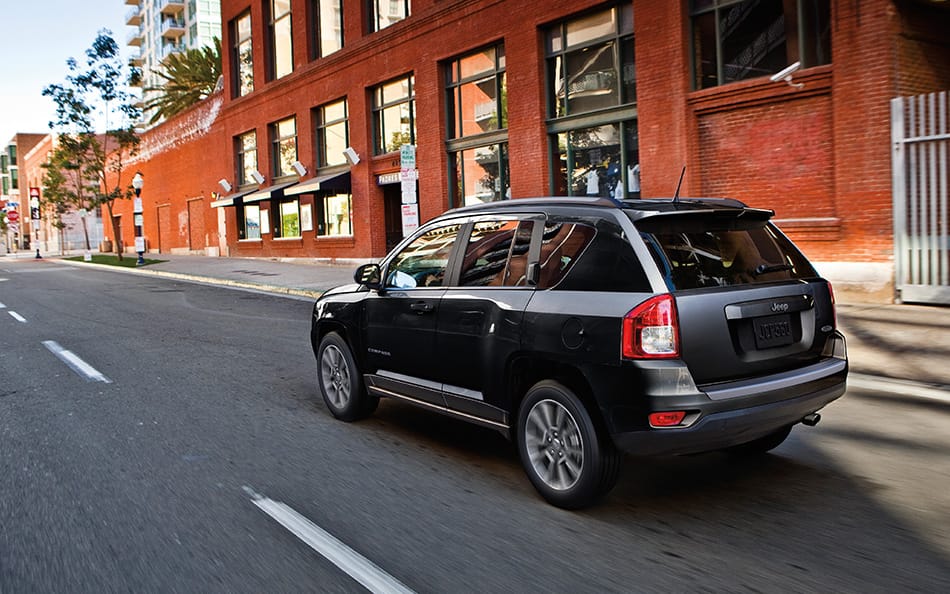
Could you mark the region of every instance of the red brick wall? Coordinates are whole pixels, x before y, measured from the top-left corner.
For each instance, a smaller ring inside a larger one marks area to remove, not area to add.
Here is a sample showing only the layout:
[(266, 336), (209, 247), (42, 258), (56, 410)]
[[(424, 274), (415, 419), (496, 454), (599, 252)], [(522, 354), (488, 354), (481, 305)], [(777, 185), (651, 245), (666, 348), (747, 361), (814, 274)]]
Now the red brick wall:
[(913, 3), (901, 3), (897, 5), (900, 31), (896, 40), (897, 95), (909, 96), (945, 90), (950, 90), (950, 10), (934, 8)]

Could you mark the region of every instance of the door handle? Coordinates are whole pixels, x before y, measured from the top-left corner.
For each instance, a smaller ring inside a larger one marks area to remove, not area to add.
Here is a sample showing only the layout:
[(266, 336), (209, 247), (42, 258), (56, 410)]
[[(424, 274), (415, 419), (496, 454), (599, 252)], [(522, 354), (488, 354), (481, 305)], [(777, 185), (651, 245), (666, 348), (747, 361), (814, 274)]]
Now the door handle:
[(420, 315), (433, 311), (434, 307), (431, 303), (425, 302), (415, 302), (410, 305), (410, 309), (414, 311)]

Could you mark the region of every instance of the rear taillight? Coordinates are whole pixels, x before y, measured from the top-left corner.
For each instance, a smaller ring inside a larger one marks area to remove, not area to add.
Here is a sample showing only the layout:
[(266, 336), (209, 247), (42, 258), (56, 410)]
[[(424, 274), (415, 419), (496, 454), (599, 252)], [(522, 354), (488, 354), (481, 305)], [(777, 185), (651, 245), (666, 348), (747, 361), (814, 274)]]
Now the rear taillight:
[(648, 299), (626, 314), (623, 320), (622, 333), (622, 352), (625, 359), (641, 359), (676, 358), (680, 355), (679, 344), (678, 319), (674, 298), (669, 294), (663, 294)]
[(833, 288), (830, 282), (826, 281), (831, 302), (832, 322), (835, 327), (837, 327), (836, 308), (835, 297)]

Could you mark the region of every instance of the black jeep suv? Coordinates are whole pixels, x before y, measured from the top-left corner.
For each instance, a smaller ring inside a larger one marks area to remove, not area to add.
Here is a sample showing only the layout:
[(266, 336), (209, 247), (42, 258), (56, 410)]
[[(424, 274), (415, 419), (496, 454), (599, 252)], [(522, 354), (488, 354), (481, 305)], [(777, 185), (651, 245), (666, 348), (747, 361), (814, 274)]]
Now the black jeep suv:
[(780, 445), (796, 423), (817, 424), (817, 411), (844, 393), (848, 368), (844, 337), (837, 331), (832, 288), (770, 220), (773, 211), (751, 208), (737, 201), (709, 199), (632, 200), (543, 198), (513, 200), (451, 210), (425, 224), (378, 264), (362, 265), (355, 274), (357, 284), (331, 289), (314, 304), (311, 339), (317, 362), (319, 385), (329, 411), (339, 419), (350, 422), (372, 413), (383, 395), (499, 430), (515, 439), (524, 469), (538, 492), (552, 504), (570, 509), (588, 505), (615, 485), (623, 452), (639, 455), (687, 454), (722, 449), (738, 453), (761, 453)]

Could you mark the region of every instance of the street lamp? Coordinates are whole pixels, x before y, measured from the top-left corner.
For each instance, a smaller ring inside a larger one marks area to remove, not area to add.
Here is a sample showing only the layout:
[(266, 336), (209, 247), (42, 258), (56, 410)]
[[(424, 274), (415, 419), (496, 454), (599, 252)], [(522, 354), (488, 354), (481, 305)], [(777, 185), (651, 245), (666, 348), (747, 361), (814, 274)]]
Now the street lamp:
[(144, 179), (141, 173), (137, 172), (133, 178), (132, 184), (135, 194), (133, 213), (133, 218), (135, 238), (135, 250), (139, 256), (135, 265), (140, 266), (147, 264), (144, 259), (145, 245), (145, 241), (143, 235), (143, 212), (142, 201), (140, 197), (141, 191), (144, 184)]

